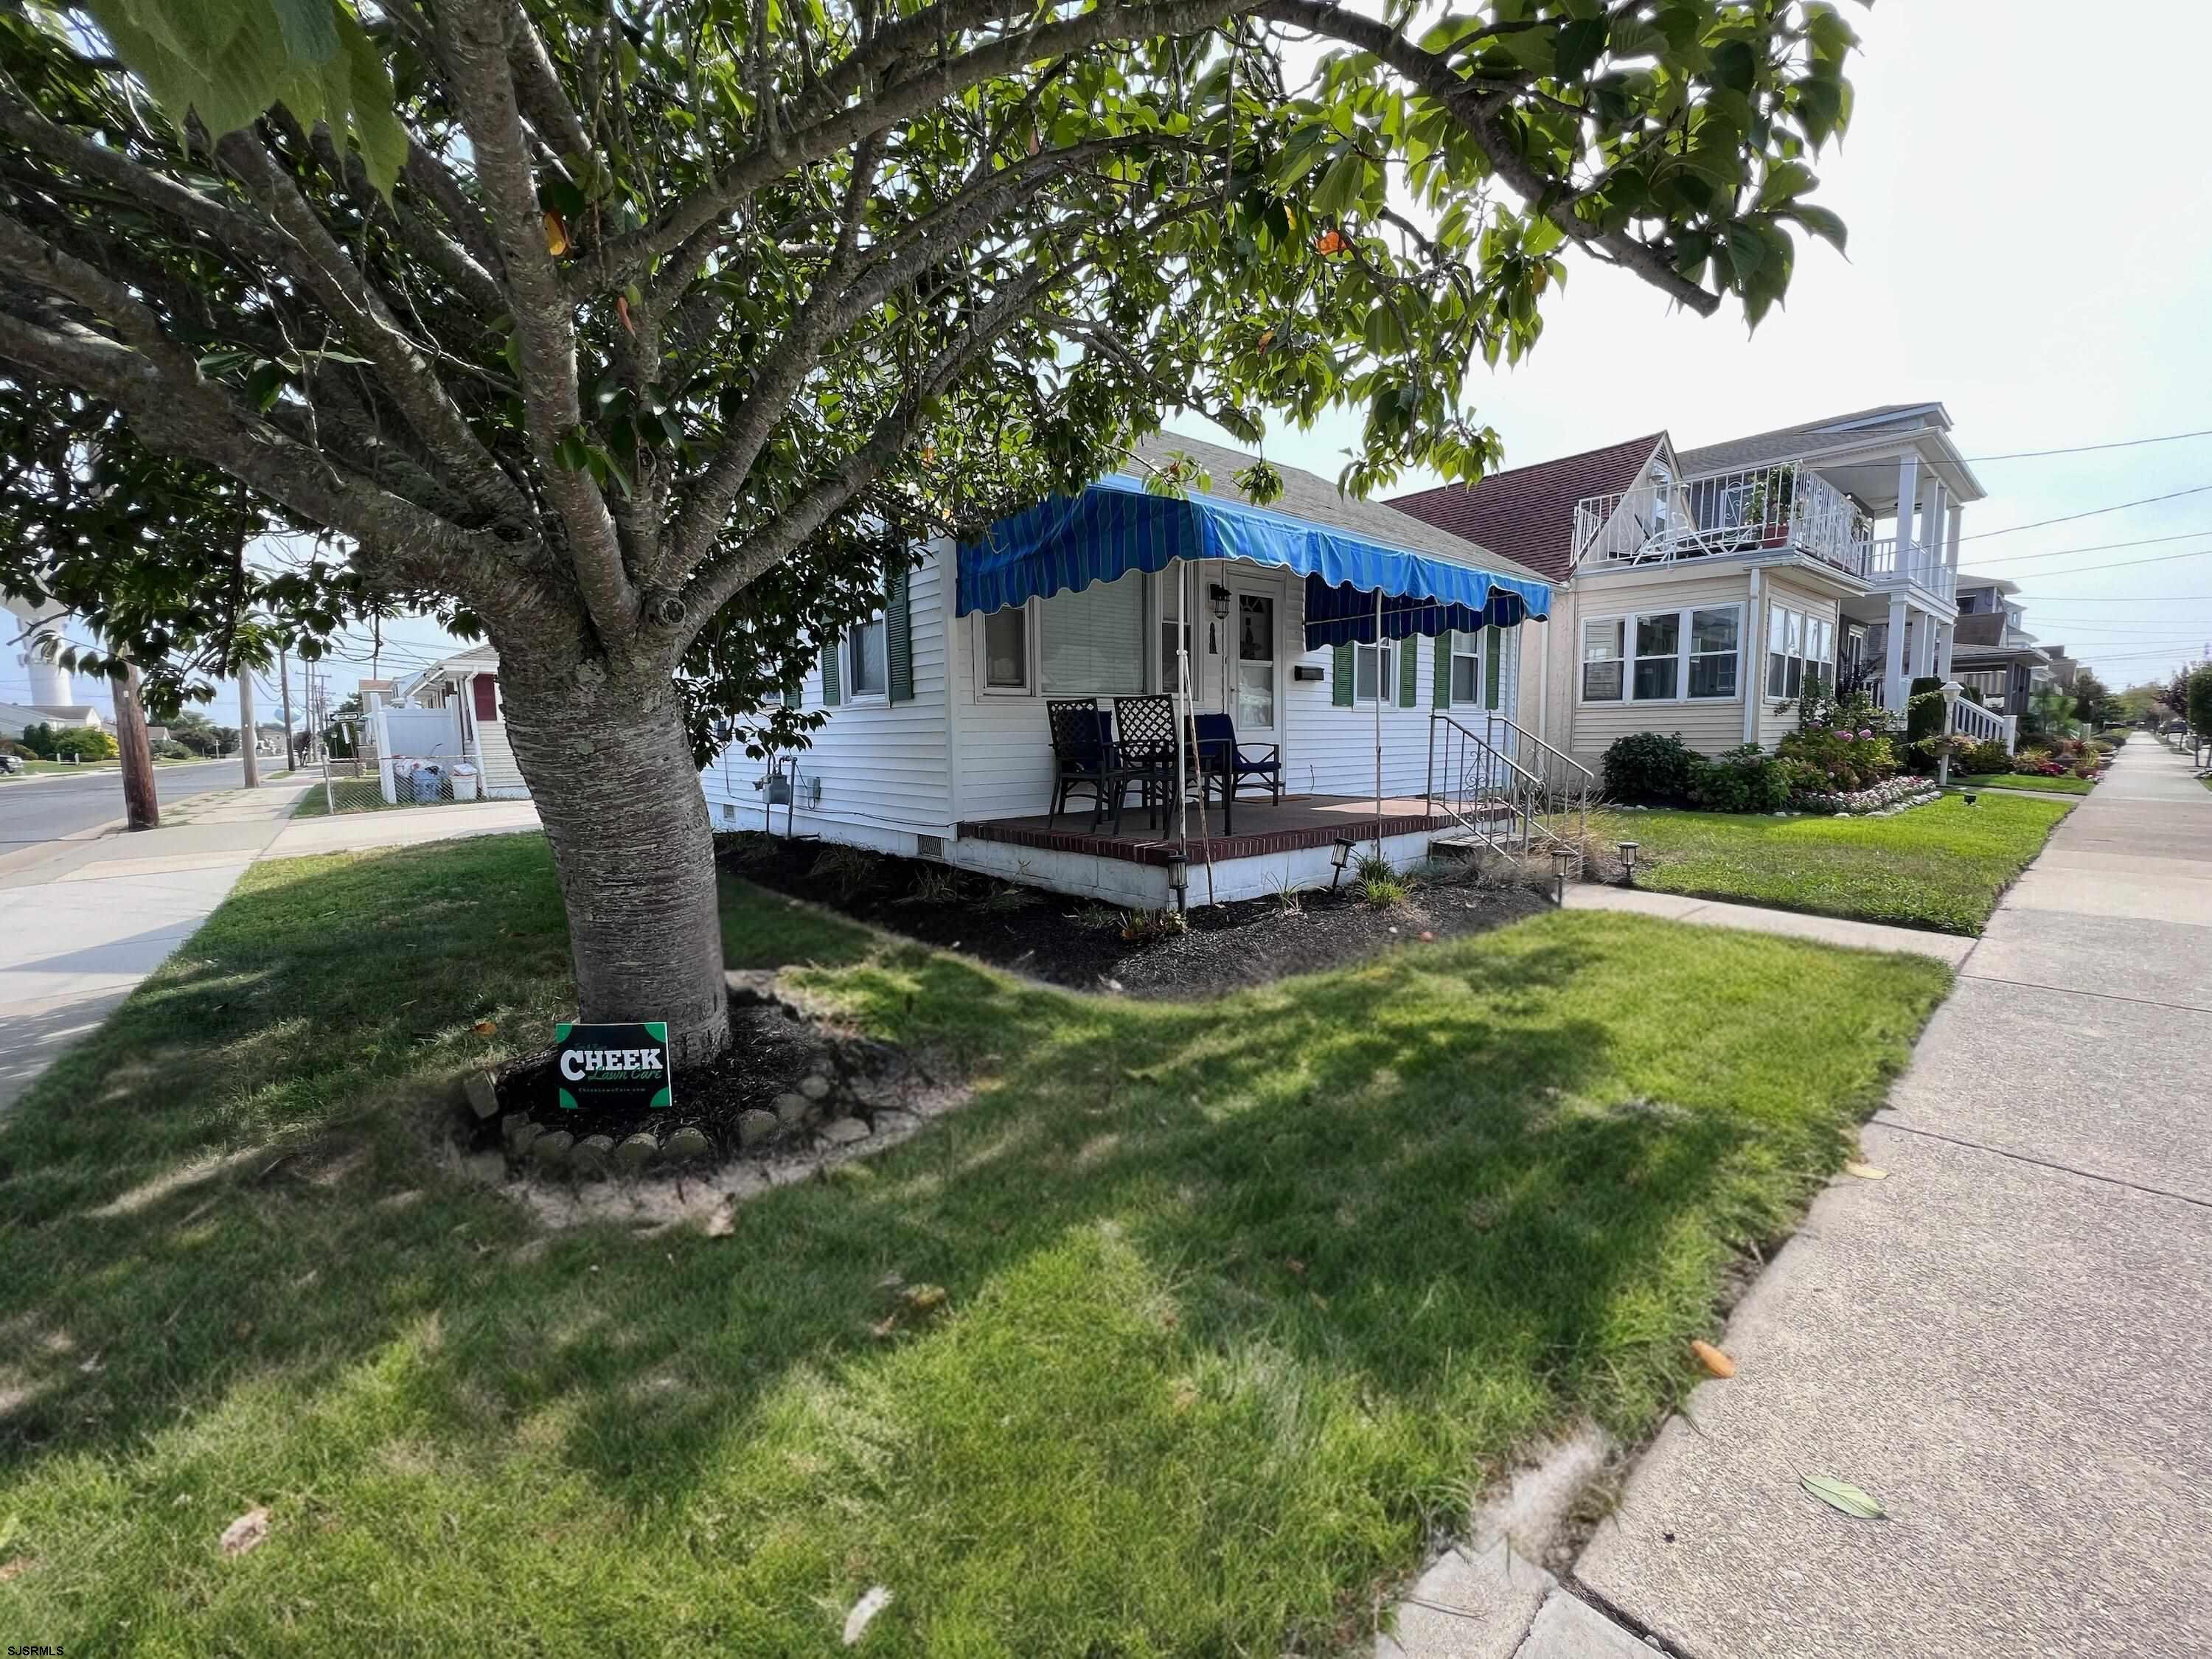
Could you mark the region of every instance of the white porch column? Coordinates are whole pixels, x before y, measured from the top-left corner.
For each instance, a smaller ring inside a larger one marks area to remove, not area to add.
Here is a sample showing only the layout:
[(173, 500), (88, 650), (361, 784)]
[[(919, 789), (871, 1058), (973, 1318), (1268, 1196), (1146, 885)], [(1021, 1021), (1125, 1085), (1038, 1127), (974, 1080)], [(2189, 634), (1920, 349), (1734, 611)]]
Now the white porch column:
[[(1927, 564), (1931, 566), (1940, 559), (1943, 537), (1942, 533), (1948, 501), (1946, 490), (1939, 478), (1931, 477), (1922, 506), (1919, 532), (1916, 538), (1916, 548), (1921, 551)], [(1923, 586), (1936, 586), (1931, 568), (1920, 573)]]
[(1918, 500), (1918, 453), (1910, 450), (1899, 459), (1896, 514), (1897, 570), (1901, 576), (1909, 570), (1911, 553), (1915, 544), (1915, 520)]
[(1916, 679), (1927, 678), (1934, 672), (1935, 648), (1934, 617), (1932, 613), (1916, 610), (1911, 613), (1913, 622), (1911, 654), (1911, 678)]
[(1947, 623), (1938, 625), (1935, 632), (1936, 645), (1935, 661), (1931, 672), (1940, 680), (1947, 681), (1951, 678), (1951, 660), (1954, 646), (1954, 624)]
[(1960, 503), (1954, 502), (1948, 507), (1944, 563), (1945, 570), (1941, 590), (1948, 599), (1955, 598), (1963, 507)]
[(1901, 720), (1905, 713), (1908, 684), (1906, 675), (1905, 633), (1908, 613), (1905, 602), (1901, 594), (1892, 594), (1889, 603), (1886, 648), (1885, 706)]

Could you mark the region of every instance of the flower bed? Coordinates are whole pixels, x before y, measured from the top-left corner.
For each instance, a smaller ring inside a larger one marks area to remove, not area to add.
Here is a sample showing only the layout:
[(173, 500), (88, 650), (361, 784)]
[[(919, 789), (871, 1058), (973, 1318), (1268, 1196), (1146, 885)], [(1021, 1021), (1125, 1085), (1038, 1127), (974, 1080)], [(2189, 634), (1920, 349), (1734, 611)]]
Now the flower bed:
[(1930, 780), (1913, 775), (1899, 775), (1858, 790), (1844, 792), (1804, 791), (1793, 795), (1790, 805), (1798, 811), (1841, 816), (1887, 816), (1938, 799), (1942, 794)]

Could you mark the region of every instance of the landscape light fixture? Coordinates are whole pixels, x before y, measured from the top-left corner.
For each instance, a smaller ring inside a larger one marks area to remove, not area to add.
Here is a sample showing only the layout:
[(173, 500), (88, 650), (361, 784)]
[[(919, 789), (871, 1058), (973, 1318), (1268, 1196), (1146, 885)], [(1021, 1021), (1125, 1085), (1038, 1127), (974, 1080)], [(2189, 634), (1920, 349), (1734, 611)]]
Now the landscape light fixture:
[(1623, 885), (1633, 886), (1640, 846), (1637, 841), (1622, 841), (1619, 845), (1619, 851), (1623, 870)]
[(1177, 909), (1182, 908), (1188, 885), (1188, 866), (1187, 854), (1179, 849), (1170, 853), (1167, 862), (1168, 884), (1176, 896)]
[(1334, 872), (1331, 883), (1331, 892), (1336, 890), (1356, 842), (1340, 837), (1332, 841), (1332, 860)]
[(1231, 591), (1224, 586), (1217, 583), (1210, 586), (1209, 592), (1210, 605), (1213, 616), (1218, 620), (1226, 620), (1230, 612)]
[(1555, 903), (1564, 908), (1566, 884), (1573, 855), (1570, 849), (1564, 848), (1555, 848), (1552, 854), (1555, 883)]

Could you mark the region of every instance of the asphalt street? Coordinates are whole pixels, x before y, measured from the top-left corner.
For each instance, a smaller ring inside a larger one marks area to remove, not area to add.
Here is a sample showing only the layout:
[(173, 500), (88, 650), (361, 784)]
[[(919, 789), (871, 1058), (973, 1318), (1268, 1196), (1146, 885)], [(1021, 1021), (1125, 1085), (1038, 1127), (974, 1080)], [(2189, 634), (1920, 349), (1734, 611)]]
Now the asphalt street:
[[(91, 771), (82, 777), (52, 775), (0, 779), (0, 853), (10, 853), (74, 835), (124, 817), (125, 813), (120, 771), (111, 767)], [(234, 759), (156, 767), (158, 798), (166, 805), (213, 790), (240, 787), (242, 763)]]

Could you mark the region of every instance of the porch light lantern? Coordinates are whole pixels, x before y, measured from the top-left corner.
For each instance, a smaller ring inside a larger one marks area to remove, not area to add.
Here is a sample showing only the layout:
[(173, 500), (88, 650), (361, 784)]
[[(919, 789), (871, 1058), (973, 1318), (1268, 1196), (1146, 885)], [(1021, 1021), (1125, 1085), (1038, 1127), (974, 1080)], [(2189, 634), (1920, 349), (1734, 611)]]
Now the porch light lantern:
[(1632, 887), (1641, 843), (1630, 840), (1619, 842), (1619, 852), (1623, 869), (1623, 884)]
[[(1942, 735), (1947, 740), (1955, 729), (1955, 709), (1964, 688), (1961, 683), (1954, 678), (1946, 680), (1940, 688), (1946, 708), (1945, 724)], [(1948, 787), (1950, 756), (1948, 742), (1939, 753), (1939, 788)]]
[(1337, 836), (1331, 842), (1331, 854), (1334, 871), (1331, 884), (1331, 892), (1335, 891), (1346, 868), (1350, 856), (1356, 845), (1355, 842)]
[(1215, 619), (1225, 621), (1230, 614), (1231, 591), (1224, 585), (1217, 583), (1210, 585), (1208, 594), (1211, 611)]

